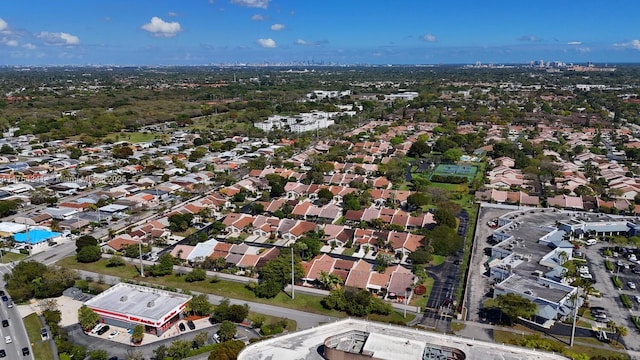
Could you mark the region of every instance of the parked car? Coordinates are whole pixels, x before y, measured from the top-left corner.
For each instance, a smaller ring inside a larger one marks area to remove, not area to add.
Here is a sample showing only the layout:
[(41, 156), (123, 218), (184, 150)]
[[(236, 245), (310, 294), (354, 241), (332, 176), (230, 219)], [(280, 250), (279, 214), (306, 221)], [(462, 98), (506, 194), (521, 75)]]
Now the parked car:
[(636, 295), (635, 298), (636, 302), (640, 304), (640, 295)]
[(635, 290), (636, 288), (636, 284), (633, 282), (629, 281), (627, 284), (627, 286), (631, 289)]
[(192, 320), (188, 320), (187, 322), (187, 326), (188, 326), (190, 330), (194, 330), (195, 329), (195, 325), (193, 321)]
[(96, 334), (104, 325), (103, 323), (99, 323), (94, 326), (94, 327), (91, 331), (92, 334)]
[(116, 336), (120, 334), (120, 331), (116, 330), (112, 331), (109, 335), (108, 338), (111, 339), (115, 338)]
[(99, 329), (96, 334), (98, 335), (102, 335), (109, 331), (110, 329), (109, 325), (105, 325)]
[(179, 330), (182, 332), (186, 330), (185, 325), (182, 323), (180, 323), (179, 326)]

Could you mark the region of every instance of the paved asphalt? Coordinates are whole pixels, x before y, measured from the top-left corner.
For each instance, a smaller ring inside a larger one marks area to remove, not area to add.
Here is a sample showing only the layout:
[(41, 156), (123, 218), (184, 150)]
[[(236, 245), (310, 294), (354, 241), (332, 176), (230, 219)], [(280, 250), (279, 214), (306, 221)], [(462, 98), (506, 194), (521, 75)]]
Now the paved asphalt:
[[(0, 320), (9, 320), (9, 326), (5, 327), (0, 327), (0, 349), (4, 349), (6, 351), (7, 359), (22, 359), (29, 360), (33, 359), (33, 354), (24, 324), (16, 306), (9, 308), (8, 305), (11, 300), (10, 298), (7, 302), (0, 300)], [(5, 284), (1, 279), (4, 274), (10, 272), (11, 268), (11, 264), (5, 265), (0, 265), (0, 290), (7, 292), (4, 288)], [(29, 355), (22, 356), (22, 348), (26, 347), (29, 348)], [(6, 343), (5, 337), (11, 337), (11, 343)]]

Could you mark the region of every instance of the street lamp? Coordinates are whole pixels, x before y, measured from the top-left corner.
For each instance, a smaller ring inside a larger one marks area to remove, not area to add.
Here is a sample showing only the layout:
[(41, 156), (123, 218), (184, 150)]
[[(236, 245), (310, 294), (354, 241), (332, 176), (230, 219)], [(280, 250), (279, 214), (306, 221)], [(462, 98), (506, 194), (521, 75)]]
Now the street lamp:
[(409, 294), (411, 294), (412, 288), (408, 287), (405, 290), (405, 301), (404, 314), (404, 318), (406, 318), (407, 312), (407, 308), (408, 304)]

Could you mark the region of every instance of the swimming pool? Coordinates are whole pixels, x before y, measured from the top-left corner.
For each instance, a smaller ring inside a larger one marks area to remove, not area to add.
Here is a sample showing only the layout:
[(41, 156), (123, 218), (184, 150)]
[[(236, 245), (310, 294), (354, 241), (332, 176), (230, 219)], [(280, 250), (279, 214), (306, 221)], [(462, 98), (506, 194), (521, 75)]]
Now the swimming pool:
[(17, 242), (22, 243), (37, 244), (57, 237), (61, 235), (61, 233), (42, 229), (33, 229), (26, 232), (18, 233), (14, 234), (14, 240)]

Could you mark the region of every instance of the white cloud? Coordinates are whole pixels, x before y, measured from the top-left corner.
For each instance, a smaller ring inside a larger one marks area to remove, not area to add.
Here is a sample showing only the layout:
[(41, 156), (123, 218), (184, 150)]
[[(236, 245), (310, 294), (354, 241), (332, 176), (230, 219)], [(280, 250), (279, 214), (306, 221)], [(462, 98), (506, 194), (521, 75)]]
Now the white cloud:
[(264, 19), (263, 15), (257, 14), (256, 14), (251, 17), (251, 20), (256, 21), (263, 21)]
[(25, 43), (27, 44), (22, 45), (23, 48), (31, 50), (36, 49), (36, 46), (30, 43)]
[(269, 38), (262, 38), (257, 40), (256, 39), (257, 44), (264, 48), (274, 48), (276, 47), (276, 43), (273, 39)]
[(149, 23), (143, 25), (141, 28), (146, 31), (157, 37), (171, 37), (175, 36), (178, 32), (182, 30), (181, 25), (177, 22), (166, 22), (158, 17), (152, 17)]
[(566, 44), (571, 45), (580, 45), (583, 43), (579, 41), (571, 41)]
[(617, 47), (631, 48), (635, 49), (640, 50), (640, 40), (636, 39), (634, 39), (629, 42), (625, 43), (614, 43), (613, 45)]
[(7, 22), (1, 18), (0, 19), (0, 31), (4, 31), (8, 29), (9, 27)]
[(286, 26), (283, 24), (275, 24), (271, 25), (271, 30), (275, 31), (279, 31), (285, 29)]
[(430, 42), (437, 42), (437, 37), (435, 35), (431, 34), (426, 34), (421, 38), (425, 41)]
[(231, 3), (234, 4), (246, 7), (260, 8), (264, 8), (265, 9), (268, 7), (270, 0), (231, 0)]
[(327, 40), (315, 41), (310, 41), (302, 39), (297, 39), (294, 43), (295, 45), (304, 46), (320, 46), (325, 44), (329, 44)]
[(80, 43), (79, 37), (63, 32), (41, 32), (35, 36), (42, 40), (49, 45), (76, 45)]
[(9, 40), (5, 42), (6, 45), (14, 47), (18, 46), (18, 41), (16, 40)]
[(175, 17), (179, 16), (178, 13), (174, 12), (169, 12), (166, 14), (170, 17)]

